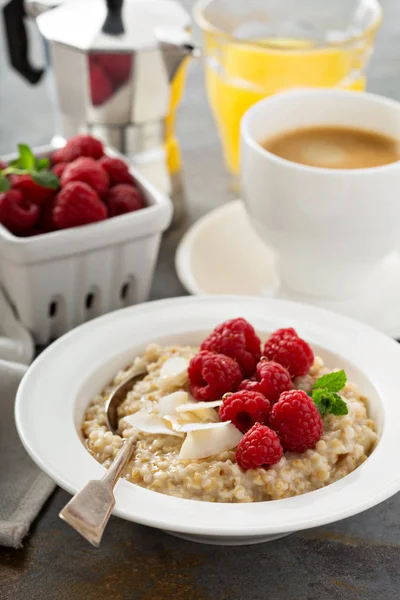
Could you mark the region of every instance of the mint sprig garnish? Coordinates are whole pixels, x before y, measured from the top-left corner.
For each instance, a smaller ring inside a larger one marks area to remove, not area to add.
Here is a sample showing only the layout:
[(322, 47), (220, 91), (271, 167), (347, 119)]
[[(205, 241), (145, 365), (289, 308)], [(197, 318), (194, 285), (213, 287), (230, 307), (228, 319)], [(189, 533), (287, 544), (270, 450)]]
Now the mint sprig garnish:
[(315, 382), (313, 386), (313, 390), (320, 389), (325, 389), (330, 392), (338, 392), (344, 388), (347, 381), (347, 377), (344, 370), (340, 370), (322, 376)]
[(36, 163), (36, 159), (31, 149), (28, 145), (24, 144), (18, 144), (19, 156), (17, 160), (15, 167), (29, 171), (32, 171), (35, 167)]
[(31, 174), (32, 178), (37, 184), (42, 186), (42, 187), (54, 189), (58, 189), (59, 185), (59, 178), (51, 171), (44, 170), (40, 171), (32, 171)]
[(347, 404), (337, 392), (343, 389), (347, 381), (346, 373), (343, 370), (331, 373), (322, 376), (313, 385), (311, 396), (319, 411), (322, 417), (329, 413), (339, 416), (348, 414)]
[(59, 179), (50, 169), (50, 162), (49, 158), (36, 158), (29, 146), (25, 144), (18, 144), (19, 155), (16, 159), (10, 162), (6, 169), (0, 170), (0, 192), (5, 192), (9, 190), (11, 186), (10, 182), (7, 176), (12, 174), (19, 175), (24, 175), (29, 174), (36, 183), (41, 186), (46, 188), (55, 189), (59, 189)]
[(0, 171), (0, 193), (8, 191), (10, 189), (11, 185), (8, 179), (4, 176), (2, 171)]
[(41, 171), (47, 169), (49, 169), (50, 165), (50, 159), (48, 158), (37, 158), (36, 161), (35, 167), (37, 171)]
[(343, 415), (348, 414), (348, 410), (347, 405), (340, 395), (334, 392), (330, 392), (323, 389), (318, 389), (313, 391), (312, 398), (318, 409), (322, 417), (329, 413), (339, 416)]

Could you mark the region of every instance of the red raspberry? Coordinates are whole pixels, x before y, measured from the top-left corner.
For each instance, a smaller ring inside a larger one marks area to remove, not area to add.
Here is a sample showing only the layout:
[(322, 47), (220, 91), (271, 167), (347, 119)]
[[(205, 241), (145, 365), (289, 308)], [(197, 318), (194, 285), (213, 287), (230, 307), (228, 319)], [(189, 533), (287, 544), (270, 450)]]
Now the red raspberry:
[(96, 160), (100, 159), (104, 153), (103, 145), (101, 141), (87, 134), (78, 134), (78, 135), (71, 137), (67, 142), (61, 153), (62, 158), (62, 162), (71, 162), (78, 158), (83, 156), (92, 158)]
[(56, 190), (39, 185), (32, 179), (31, 175), (28, 174), (24, 175), (11, 175), (11, 184), (13, 189), (21, 191), (25, 199), (39, 205), (46, 203), (49, 199), (55, 196)]
[(246, 379), (241, 382), (241, 383), (238, 389), (240, 391), (244, 390), (249, 391), (255, 392), (262, 393), (261, 390), (260, 382), (254, 379)]
[(40, 229), (45, 233), (50, 232), (55, 230), (56, 228), (53, 217), (53, 212), (54, 206), (57, 196), (55, 196), (47, 202), (41, 208), (40, 225)]
[(128, 54), (114, 53), (110, 54), (104, 53), (96, 53), (90, 57), (94, 63), (100, 66), (114, 86), (118, 86), (126, 82), (130, 76), (132, 68), (132, 55)]
[(282, 339), (297, 337), (299, 336), (294, 328), (281, 328), (272, 333), (269, 338), (268, 341), (275, 342), (279, 341)]
[(112, 186), (124, 183), (133, 185), (135, 182), (133, 176), (129, 172), (127, 164), (123, 161), (117, 158), (112, 158), (107, 156), (103, 156), (98, 162), (102, 167), (108, 174), (110, 179), (110, 185)]
[(68, 164), (67, 162), (58, 162), (53, 166), (52, 170), (58, 178), (62, 178), (61, 177), (64, 171)]
[(292, 378), (307, 374), (314, 362), (314, 355), (309, 345), (302, 339), (298, 337), (296, 331), (292, 328), (288, 329), (281, 329), (273, 333), (264, 346), (264, 354), (267, 358), (280, 364), (288, 370)]
[(138, 210), (144, 207), (142, 195), (138, 189), (128, 184), (118, 184), (109, 190), (106, 200), (109, 210), (109, 216), (113, 217)]
[(228, 394), (223, 398), (223, 403), (219, 410), (219, 416), (222, 421), (231, 421), (240, 431), (244, 433), (250, 429), (256, 422), (263, 423), (267, 422), (269, 413), (271, 408), (270, 402), (261, 394), (256, 392), (243, 390), (232, 394)]
[(303, 390), (293, 390), (288, 392), (284, 392), (277, 403), (273, 405), (270, 415), (270, 425), (277, 432), (286, 451), (295, 452), (303, 452), (308, 449), (313, 448), (323, 434), (323, 422), (316, 406), (311, 398)]
[(257, 366), (257, 377), (259, 381), (260, 391), (272, 404), (278, 401), (282, 392), (292, 390), (293, 388), (293, 384), (288, 370), (276, 362), (272, 361), (261, 360)]
[(39, 207), (25, 198), (21, 191), (12, 189), (8, 191), (0, 194), (0, 221), (12, 234), (20, 235), (32, 229), (37, 223), (39, 219)]
[(253, 375), (261, 355), (260, 347), (261, 343), (252, 325), (243, 318), (237, 318), (226, 321), (217, 326), (201, 345), (201, 350), (206, 350), (224, 354), (236, 360), (240, 366), (244, 377), (249, 377)]
[(48, 233), (38, 227), (35, 227), (31, 229), (21, 234), (20, 233), (20, 237), (33, 237), (38, 235), (42, 235), (46, 233)]
[(56, 150), (52, 153), (51, 158), (51, 163), (53, 166), (59, 163), (65, 162), (69, 162), (66, 159), (66, 154), (65, 149), (64, 147)]
[(7, 164), (4, 162), (0, 160), (0, 170), (5, 170), (7, 168)]
[(232, 359), (223, 355), (205, 351), (201, 351), (191, 359), (188, 370), (191, 392), (195, 399), (203, 401), (211, 401), (219, 399), (227, 392), (231, 392), (236, 390), (242, 378), (240, 369), (237, 363)]
[(71, 182), (78, 181), (86, 183), (101, 196), (105, 195), (108, 189), (109, 183), (109, 179), (108, 175), (100, 165), (93, 158), (85, 157), (81, 157), (68, 164), (63, 173), (61, 179), (61, 183), (62, 187)]
[(56, 198), (53, 210), (53, 219), (57, 228), (63, 229), (92, 223), (106, 219), (107, 215), (106, 208), (95, 191), (85, 183), (81, 182), (70, 182), (65, 185), (58, 194)]
[(104, 70), (98, 65), (91, 61), (90, 66), (90, 83), (91, 99), (93, 106), (99, 106), (105, 103), (112, 96), (114, 91), (112, 84)]
[(271, 466), (279, 462), (282, 456), (283, 452), (282, 446), (276, 433), (267, 426), (256, 423), (243, 437), (238, 444), (236, 452), (236, 463), (244, 470), (252, 469)]

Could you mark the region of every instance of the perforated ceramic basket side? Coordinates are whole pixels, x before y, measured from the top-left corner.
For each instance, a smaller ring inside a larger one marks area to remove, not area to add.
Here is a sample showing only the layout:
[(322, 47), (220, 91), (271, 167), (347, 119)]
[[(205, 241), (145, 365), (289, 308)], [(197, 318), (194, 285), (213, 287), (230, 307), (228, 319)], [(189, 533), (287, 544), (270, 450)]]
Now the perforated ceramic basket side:
[[(148, 297), (163, 231), (169, 226), (172, 216), (172, 204), (169, 198), (160, 193), (131, 166), (130, 171), (137, 181), (146, 199), (147, 205), (144, 209), (91, 225), (46, 234), (28, 238), (20, 238), (13, 235), (0, 224), (0, 283), (21, 322), (33, 335), (37, 344), (44, 344), (92, 318), (120, 308), (145, 301)], [(34, 149), (36, 156), (46, 156), (54, 149), (50, 146)], [(1, 158), (6, 162), (13, 159), (13, 154)], [(114, 150), (107, 149), (107, 154), (119, 156)]]

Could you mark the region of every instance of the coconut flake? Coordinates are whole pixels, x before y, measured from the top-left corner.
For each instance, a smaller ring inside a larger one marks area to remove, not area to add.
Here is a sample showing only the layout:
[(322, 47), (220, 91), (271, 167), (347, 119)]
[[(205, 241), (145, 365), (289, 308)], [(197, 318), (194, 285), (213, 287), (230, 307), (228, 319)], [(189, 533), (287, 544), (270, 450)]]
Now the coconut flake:
[(206, 423), (200, 422), (182, 423), (180, 427), (179, 431), (186, 433), (199, 430), (203, 430), (219, 428), (224, 428), (226, 422), (216, 422)]
[(180, 376), (182, 373), (186, 372), (189, 364), (189, 362), (185, 357), (173, 357), (167, 360), (162, 366), (160, 372), (160, 378), (167, 378)]
[(179, 417), (172, 415), (167, 415), (163, 417), (164, 422), (166, 422), (168, 427), (172, 427), (173, 430), (177, 432), (181, 432), (181, 428), (184, 423), (183, 424)]
[(183, 415), (181, 416), (187, 417), (189, 413), (193, 413), (199, 418), (204, 421), (208, 421), (219, 422), (219, 416), (217, 412), (214, 408), (221, 406), (224, 401), (220, 400), (219, 401), (207, 402), (189, 402), (180, 406), (176, 409), (177, 413)]
[(160, 386), (164, 389), (173, 386), (183, 386), (186, 382), (188, 377), (187, 373), (189, 362), (186, 358), (177, 356), (169, 359), (162, 365), (160, 372)]
[(166, 415), (164, 418), (167, 424), (171, 426), (175, 431), (185, 433), (190, 432), (196, 430), (201, 430), (213, 428), (222, 426), (225, 424), (221, 422), (216, 423), (214, 422), (203, 423), (205, 422), (188, 422), (184, 420), (178, 416), (170, 415)]
[(182, 405), (177, 408), (177, 412), (196, 412), (200, 410), (208, 408), (212, 409), (220, 406), (223, 404), (223, 400), (215, 400), (217, 401), (205, 402), (188, 402)]
[(126, 422), (140, 431), (140, 432), (157, 435), (157, 434), (177, 436), (178, 437), (182, 437), (184, 435), (169, 427), (160, 416), (150, 413), (143, 409), (131, 415), (124, 417)]
[(187, 392), (183, 391), (177, 391), (162, 397), (159, 401), (158, 405), (159, 415), (162, 417), (174, 414), (179, 408), (181, 406), (188, 402), (188, 396)]
[(227, 422), (206, 424), (200, 424), (203, 426), (194, 430), (188, 431), (185, 440), (182, 445), (179, 458), (185, 460), (192, 459), (196, 460), (213, 456), (236, 447), (243, 435), (231, 422)]

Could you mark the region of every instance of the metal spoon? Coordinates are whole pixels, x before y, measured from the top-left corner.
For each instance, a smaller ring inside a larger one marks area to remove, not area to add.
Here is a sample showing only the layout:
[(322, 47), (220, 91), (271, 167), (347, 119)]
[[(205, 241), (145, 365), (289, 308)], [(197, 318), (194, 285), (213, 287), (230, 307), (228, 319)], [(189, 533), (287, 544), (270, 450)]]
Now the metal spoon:
[[(65, 521), (90, 542), (93, 546), (98, 547), (112, 511), (115, 505), (113, 490), (121, 474), (132, 454), (134, 443), (131, 438), (126, 438), (113, 462), (101, 480), (91, 480), (76, 494), (72, 498), (60, 512), (59, 517)], [(118, 424), (117, 408), (125, 398), (135, 383), (147, 374), (147, 370), (142, 370), (135, 373), (116, 388), (110, 396), (105, 406), (107, 426), (113, 434), (117, 434)]]

